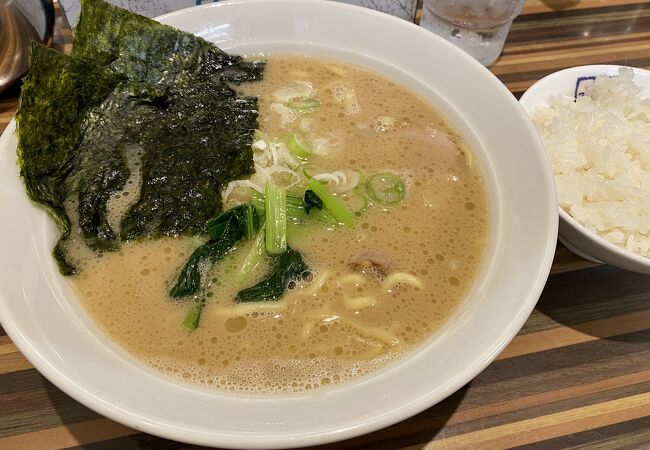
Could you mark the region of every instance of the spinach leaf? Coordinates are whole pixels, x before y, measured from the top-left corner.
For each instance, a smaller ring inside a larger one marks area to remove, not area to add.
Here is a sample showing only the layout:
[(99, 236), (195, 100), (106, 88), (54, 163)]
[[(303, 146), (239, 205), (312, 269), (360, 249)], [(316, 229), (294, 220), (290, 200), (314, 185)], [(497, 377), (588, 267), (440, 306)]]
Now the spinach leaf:
[(287, 252), (273, 258), (273, 264), (271, 272), (268, 277), (256, 285), (241, 291), (237, 294), (235, 301), (238, 303), (275, 300), (283, 295), (291, 281), (305, 279), (309, 274), (309, 268), (302, 256), (299, 252), (290, 247), (287, 247)]
[(172, 298), (186, 297), (195, 294), (201, 287), (200, 266), (207, 261), (212, 265), (225, 256), (244, 235), (244, 225), (241, 219), (245, 205), (227, 211), (211, 221), (210, 228), (210, 239), (192, 253), (179, 275), (176, 283), (169, 293)]
[[(253, 227), (253, 232), (256, 232), (260, 226), (259, 216), (255, 215), (251, 217), (250, 212), (253, 208), (252, 205), (246, 204), (241, 204), (230, 209), (218, 216), (208, 221), (207, 226), (208, 235), (213, 239), (219, 239), (226, 228), (236, 222), (243, 230), (248, 227)], [(252, 220), (252, 224), (248, 222)]]
[(322, 210), (323, 206), (323, 202), (314, 191), (308, 189), (305, 192), (303, 200), (305, 210), (308, 215), (311, 209), (315, 207)]
[(200, 271), (200, 266), (204, 261), (208, 261), (213, 264), (227, 254), (242, 236), (241, 230), (233, 226), (229, 226), (219, 240), (212, 239), (201, 246), (194, 251), (179, 274), (178, 280), (170, 292), (171, 298), (177, 298), (186, 297), (195, 294), (199, 289), (201, 284)]

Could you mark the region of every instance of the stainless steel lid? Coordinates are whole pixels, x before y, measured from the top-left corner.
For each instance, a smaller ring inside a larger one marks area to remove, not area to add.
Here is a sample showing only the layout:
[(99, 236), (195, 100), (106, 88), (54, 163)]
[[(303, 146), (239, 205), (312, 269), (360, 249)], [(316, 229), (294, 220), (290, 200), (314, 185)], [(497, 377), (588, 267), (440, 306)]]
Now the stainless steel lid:
[(29, 43), (33, 40), (48, 44), (51, 38), (54, 21), (54, 12), (52, 0), (0, 0), (0, 94), (4, 91), (27, 72), (29, 65)]

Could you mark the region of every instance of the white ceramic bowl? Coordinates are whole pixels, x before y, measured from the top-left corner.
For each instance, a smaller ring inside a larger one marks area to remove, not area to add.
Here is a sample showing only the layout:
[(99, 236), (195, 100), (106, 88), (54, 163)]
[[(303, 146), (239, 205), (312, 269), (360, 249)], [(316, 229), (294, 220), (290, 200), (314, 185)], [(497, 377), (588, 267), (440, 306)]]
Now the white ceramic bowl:
[(159, 20), (205, 37), (232, 52), (300, 52), (344, 60), (371, 68), (410, 86), (418, 94), (436, 104), (470, 141), (484, 171), (490, 199), (490, 238), (485, 260), (469, 295), (452, 319), (416, 351), (398, 363), (356, 382), (300, 395), (249, 396), (210, 391), (175, 382), (143, 366), (108, 340), (82, 310), (65, 279), (60, 276), (50, 255), (56, 234), (52, 220), (28, 201), (17, 173), (13, 123), (0, 140), (0, 307), (0, 319), (7, 333), (33, 365), (58, 387), (82, 403), (108, 417), (139, 430), (172, 439), (198, 444), (240, 448), (285, 447), (310, 445), (353, 437), (396, 423), (433, 405), (463, 386), (485, 368), (512, 339), (528, 317), (540, 295), (551, 266), (557, 235), (557, 204), (551, 170), (540, 141), (527, 116), (506, 88), (485, 68), (447, 42), (412, 24), (374, 11), (330, 1), (294, 0), (258, 0), (214, 3), (164, 16)]
[[(559, 238), (564, 245), (579, 256), (595, 262), (602, 262), (628, 270), (643, 273), (650, 274), (650, 259), (641, 256), (626, 250), (589, 231), (560, 207)], [(579, 78), (605, 74), (612, 76), (617, 75), (621, 66), (613, 65), (590, 65), (571, 68), (556, 72), (543, 78), (531, 86), (520, 99), (521, 104), (531, 118), (538, 107), (547, 106), (551, 96), (560, 94), (567, 95), (575, 95), (576, 83)], [(650, 98), (650, 71), (634, 68), (635, 82), (644, 88), (643, 95)]]

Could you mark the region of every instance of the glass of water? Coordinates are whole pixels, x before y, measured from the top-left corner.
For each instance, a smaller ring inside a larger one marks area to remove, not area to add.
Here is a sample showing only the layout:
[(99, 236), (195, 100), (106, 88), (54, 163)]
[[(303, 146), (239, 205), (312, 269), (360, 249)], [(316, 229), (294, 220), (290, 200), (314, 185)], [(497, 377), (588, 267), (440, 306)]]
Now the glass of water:
[(424, 0), (424, 6), (420, 25), (429, 30), (434, 32), (468, 53), (484, 65), (488, 66), (494, 63), (500, 55), (513, 19), (520, 13), (524, 0)]

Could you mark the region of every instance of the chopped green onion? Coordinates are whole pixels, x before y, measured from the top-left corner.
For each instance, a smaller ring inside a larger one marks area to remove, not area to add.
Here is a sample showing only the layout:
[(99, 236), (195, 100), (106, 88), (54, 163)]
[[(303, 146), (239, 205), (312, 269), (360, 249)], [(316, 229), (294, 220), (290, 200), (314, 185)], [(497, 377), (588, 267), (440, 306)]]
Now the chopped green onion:
[(346, 208), (346, 206), (337, 198), (333, 195), (317, 180), (311, 177), (307, 182), (307, 186), (323, 201), (323, 205), (336, 220), (346, 225), (351, 226), (356, 223), (356, 216)]
[(403, 181), (398, 175), (391, 173), (381, 173), (370, 176), (366, 181), (365, 187), (368, 194), (372, 199), (382, 204), (389, 205), (393, 205), (400, 202), (405, 197), (405, 186)]
[(296, 132), (288, 136), (287, 143), (288, 148), (292, 154), (302, 159), (306, 159), (312, 156), (313, 152), (311, 144), (307, 140), (303, 134), (299, 132)]
[(300, 112), (308, 112), (313, 111), (319, 108), (321, 103), (319, 99), (314, 97), (297, 96), (290, 99), (285, 104), (290, 108)]
[(182, 322), (182, 326), (192, 331), (197, 329), (199, 324), (200, 318), (205, 302), (204, 300), (197, 300)]
[(265, 241), (267, 253), (271, 255), (278, 255), (284, 253), (286, 249), (287, 213), (286, 190), (274, 185), (268, 181), (265, 188)]

